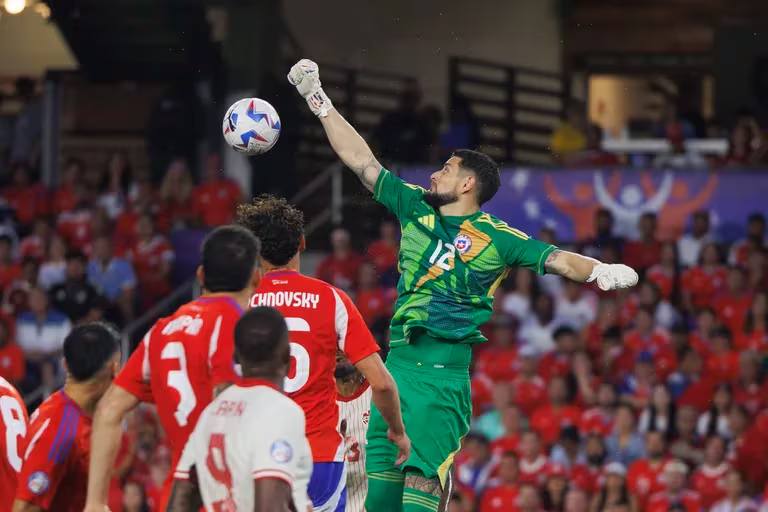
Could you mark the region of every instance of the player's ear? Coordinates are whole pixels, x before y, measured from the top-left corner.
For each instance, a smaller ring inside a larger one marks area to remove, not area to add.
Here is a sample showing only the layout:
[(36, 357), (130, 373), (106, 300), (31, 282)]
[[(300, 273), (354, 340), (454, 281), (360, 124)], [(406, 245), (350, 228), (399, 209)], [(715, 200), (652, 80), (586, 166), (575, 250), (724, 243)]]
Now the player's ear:
[(304, 235), (302, 234), (300, 238), (299, 245), (299, 252), (301, 253), (305, 251), (306, 249), (306, 240)]
[(200, 285), (200, 286), (204, 288), (204, 281), (205, 283), (204, 275), (204, 271), (202, 265), (199, 265), (196, 270), (196, 277)]
[(259, 263), (254, 269), (251, 277), (250, 284), (253, 290), (257, 289), (261, 279), (263, 275), (263, 266)]

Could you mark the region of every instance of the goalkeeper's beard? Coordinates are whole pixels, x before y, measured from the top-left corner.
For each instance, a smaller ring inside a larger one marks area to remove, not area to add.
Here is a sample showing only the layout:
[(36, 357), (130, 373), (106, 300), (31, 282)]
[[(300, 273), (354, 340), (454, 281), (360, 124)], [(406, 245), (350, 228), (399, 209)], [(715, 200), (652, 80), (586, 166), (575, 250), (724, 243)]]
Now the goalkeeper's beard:
[(430, 191), (426, 191), (423, 196), (424, 201), (435, 209), (439, 209), (441, 207), (458, 201), (458, 196), (453, 193), (439, 193)]

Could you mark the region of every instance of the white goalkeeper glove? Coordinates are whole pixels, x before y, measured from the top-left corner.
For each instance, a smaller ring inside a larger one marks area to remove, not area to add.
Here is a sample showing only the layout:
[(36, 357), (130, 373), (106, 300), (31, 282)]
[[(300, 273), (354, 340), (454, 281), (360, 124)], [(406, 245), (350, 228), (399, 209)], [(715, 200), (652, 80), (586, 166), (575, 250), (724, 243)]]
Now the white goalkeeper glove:
[(303, 59), (294, 64), (287, 76), (289, 82), (294, 85), (301, 96), (305, 98), (309, 107), (314, 114), (319, 117), (326, 117), (333, 106), (331, 101), (322, 89), (321, 84), (318, 65), (314, 62), (308, 59)]
[(639, 278), (637, 272), (629, 266), (622, 264), (610, 264), (600, 263), (594, 267), (591, 274), (587, 280), (588, 283), (595, 282), (600, 289), (604, 291), (627, 288), (634, 286), (638, 283)]

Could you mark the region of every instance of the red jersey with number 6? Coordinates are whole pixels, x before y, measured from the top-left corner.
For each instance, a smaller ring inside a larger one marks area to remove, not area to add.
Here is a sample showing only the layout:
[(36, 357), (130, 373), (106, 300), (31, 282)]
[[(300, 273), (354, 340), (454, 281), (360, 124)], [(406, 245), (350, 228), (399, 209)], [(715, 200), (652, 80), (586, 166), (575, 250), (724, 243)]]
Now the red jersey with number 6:
[(284, 385), (285, 392), (303, 408), (306, 418), (306, 433), (311, 447), (314, 462), (339, 462), (344, 460), (345, 444), (339, 431), (340, 421), (339, 409), (336, 403), (336, 389), (334, 375), (337, 351), (341, 350), (353, 364), (377, 352), (379, 348), (356, 307), (344, 292), (320, 280), (306, 276), (294, 271), (273, 271), (264, 275), (251, 301), (251, 307), (270, 306), (278, 309), (285, 318), (290, 332), (291, 364)]
[(182, 306), (172, 315), (158, 320), (145, 336), (115, 380), (116, 384), (141, 400), (156, 403), (160, 421), (170, 445), (173, 467), (177, 464), (189, 436), (203, 410), (213, 400), (214, 386), (226, 382), (234, 382), (238, 379), (234, 369), (234, 328), (242, 313), (240, 306), (230, 297), (223, 296), (203, 297)]
[(16, 389), (4, 378), (0, 376), (0, 511), (11, 510), (12, 505), (16, 491), (18, 474), (22, 466), (22, 457), (21, 444), (26, 435), (28, 424), (28, 417), (24, 403)]

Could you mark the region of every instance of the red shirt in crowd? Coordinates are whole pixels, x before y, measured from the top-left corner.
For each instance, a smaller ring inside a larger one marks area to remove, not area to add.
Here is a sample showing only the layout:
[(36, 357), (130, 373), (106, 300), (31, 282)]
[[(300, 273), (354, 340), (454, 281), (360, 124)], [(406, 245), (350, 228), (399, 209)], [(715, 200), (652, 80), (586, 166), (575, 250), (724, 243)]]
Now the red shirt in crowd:
[(509, 512), (517, 509), (516, 501), (519, 491), (517, 485), (503, 484), (490, 487), (484, 493), (480, 505), (479, 512)]
[(556, 407), (550, 404), (546, 404), (537, 408), (531, 417), (530, 425), (532, 430), (537, 432), (545, 445), (552, 445), (559, 439), (562, 428), (571, 425), (578, 425), (580, 420), (581, 412), (578, 407), (570, 405), (565, 405), (560, 407)]
[(709, 376), (703, 377), (689, 384), (687, 388), (681, 393), (676, 402), (679, 407), (688, 406), (692, 406), (700, 412), (707, 410), (711, 406), (711, 402), (717, 382)]
[(25, 456), (18, 478), (16, 498), (46, 510), (66, 512), (81, 512), (85, 506), (87, 487), (90, 446), (91, 418), (61, 390), (50, 396), (38, 409), (31, 422), (24, 443)]
[(752, 304), (752, 293), (747, 293), (736, 295), (729, 293), (722, 293), (714, 299), (712, 306), (721, 322), (734, 334), (739, 333), (743, 331), (744, 323), (746, 317)]
[(664, 487), (661, 476), (667, 461), (666, 459), (653, 464), (649, 459), (639, 459), (632, 463), (629, 467), (627, 474), (627, 484), (630, 492), (637, 498), (642, 511), (648, 498), (653, 494), (662, 490)]
[(75, 209), (77, 202), (77, 197), (72, 186), (68, 185), (63, 185), (56, 189), (53, 195), (53, 203), (52, 208), (54, 213), (58, 214)]
[(18, 383), (24, 378), (26, 369), (24, 355), (21, 349), (16, 343), (9, 342), (0, 347), (0, 376), (13, 383)]
[(473, 411), (474, 415), (479, 415), (486, 411), (486, 409), (492, 405), (492, 392), (494, 385), (493, 381), (487, 376), (485, 374), (476, 372), (471, 379), (471, 396)]
[(682, 274), (681, 279), (681, 287), (683, 291), (688, 292), (691, 296), (691, 301), (694, 306), (698, 308), (708, 307), (713, 297), (723, 288), (726, 278), (726, 269), (720, 266), (716, 267), (713, 271), (709, 272), (702, 267), (697, 266), (689, 269)]
[(396, 291), (380, 287), (367, 290), (359, 290), (356, 294), (355, 299), (355, 303), (363, 318), (368, 326), (372, 325), (374, 321), (383, 317), (388, 317), (392, 311), (392, 307), (396, 298)]
[(221, 178), (216, 180), (203, 183), (194, 188), (192, 195), (192, 208), (194, 212), (206, 226), (216, 226), (232, 223), (237, 206), (242, 198), (242, 191), (235, 181), (225, 178)]
[(604, 436), (610, 435), (613, 429), (613, 418), (605, 413), (600, 407), (594, 407), (583, 412), (579, 421), (579, 429), (582, 434), (598, 433)]
[(317, 278), (344, 290), (352, 290), (356, 285), (359, 269), (364, 260), (360, 255), (354, 252), (349, 252), (345, 259), (338, 259), (332, 254), (323, 259), (318, 266), (316, 273)]
[(504, 381), (511, 381), (516, 377), (518, 370), (517, 362), (518, 360), (518, 351), (516, 346), (507, 346), (491, 345), (476, 358), (475, 371), (483, 374), (489, 377), (493, 382)]
[(11, 263), (6, 265), (0, 264), (0, 291), (4, 290), (13, 282), (18, 279), (21, 275), (21, 266), (16, 263)]
[(678, 496), (672, 496), (666, 491), (656, 493), (650, 498), (646, 512), (668, 512), (673, 504), (677, 503), (682, 505), (686, 512), (700, 512), (701, 508), (701, 500), (699, 496), (696, 492), (688, 490), (683, 490)]
[(585, 464), (576, 464), (571, 471), (571, 481), (574, 485), (588, 493), (593, 494), (599, 492), (602, 476), (602, 468), (589, 466)]
[(138, 280), (142, 296), (150, 305), (170, 292), (171, 288), (168, 275), (163, 275), (160, 271), (164, 264), (170, 265), (174, 258), (174, 252), (168, 240), (161, 235), (155, 235), (152, 239), (146, 242), (137, 240), (125, 255), (131, 261)]
[(750, 414), (754, 415), (764, 408), (768, 405), (768, 380), (761, 385), (756, 382), (745, 384), (739, 380), (733, 383), (733, 401), (737, 404), (744, 406)]
[(564, 376), (568, 375), (571, 371), (571, 356), (554, 351), (543, 356), (539, 365), (539, 375), (548, 383), (553, 377)]
[(734, 345), (736, 349), (740, 351), (753, 350), (759, 352), (764, 352), (768, 351), (768, 332), (763, 329), (756, 329), (751, 332), (741, 332), (737, 331), (734, 340)]
[(383, 240), (377, 240), (370, 244), (368, 248), (368, 256), (378, 271), (383, 272), (395, 268), (397, 264), (398, 250), (398, 246), (391, 246)]
[(726, 495), (725, 478), (731, 467), (726, 463), (723, 463), (718, 466), (714, 467), (703, 465), (696, 469), (691, 478), (691, 487), (700, 495), (702, 506), (707, 510)]
[(62, 213), (58, 218), (58, 225), (57, 229), (59, 233), (65, 240), (70, 247), (84, 251), (90, 245), (92, 234), (91, 230), (92, 218), (92, 211), (85, 209), (71, 211)]
[(43, 260), (45, 256), (46, 246), (45, 241), (40, 236), (32, 234), (22, 239), (19, 245), (19, 254), (22, 259), (29, 258), (39, 261)]
[(704, 370), (709, 377), (718, 383), (728, 382), (737, 379), (739, 375), (739, 352), (730, 350), (720, 354), (711, 353), (706, 360)]
[(672, 294), (674, 286), (674, 274), (669, 272), (666, 268), (660, 265), (655, 265), (649, 269), (646, 274), (646, 280), (656, 284), (663, 298), (669, 300)]
[(540, 486), (544, 484), (546, 480), (548, 468), (548, 459), (545, 455), (540, 455), (534, 460), (530, 461), (522, 457), (519, 462), (519, 481), (522, 483), (526, 483)]
[(509, 435), (503, 436), (491, 442), (490, 448), (493, 455), (500, 456), (508, 452), (517, 452), (519, 446), (520, 438), (518, 434)]
[(629, 241), (625, 243), (622, 254), (623, 259), (623, 263), (639, 271), (643, 271), (659, 263), (661, 258), (661, 242), (654, 240), (650, 242), (638, 241)]
[(541, 377), (535, 376), (529, 379), (521, 375), (513, 380), (514, 397), (513, 401), (529, 418), (534, 410), (547, 401), (546, 385), (544, 381)]
[(45, 216), (49, 212), (48, 193), (43, 184), (35, 183), (23, 187), (11, 186), (4, 189), (2, 195), (6, 200), (9, 206), (16, 211), (17, 218), (22, 225), (31, 225), (37, 218)]
[(28, 428), (28, 420), (27, 411), (24, 402), (16, 389), (6, 380), (0, 377), (0, 510), (10, 511), (16, 494), (18, 472), (21, 468), (23, 461), (22, 445)]

